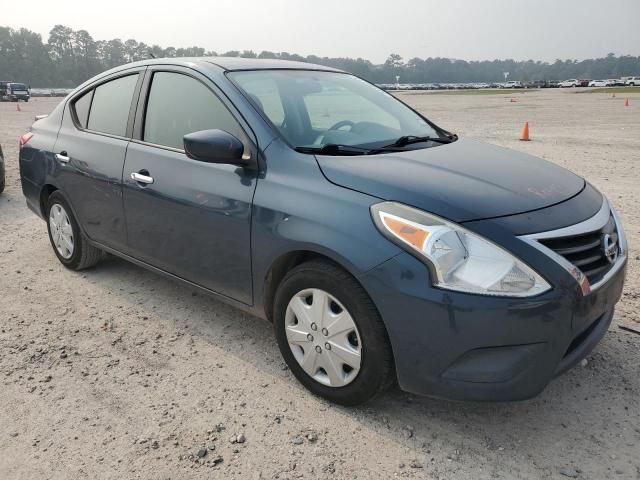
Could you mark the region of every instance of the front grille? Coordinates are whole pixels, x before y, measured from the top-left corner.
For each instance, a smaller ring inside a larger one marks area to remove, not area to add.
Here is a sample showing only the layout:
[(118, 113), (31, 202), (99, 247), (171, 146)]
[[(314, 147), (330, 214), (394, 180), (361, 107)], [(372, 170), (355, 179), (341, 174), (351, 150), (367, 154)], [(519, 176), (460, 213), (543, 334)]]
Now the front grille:
[(606, 225), (600, 229), (595, 231), (569, 236), (553, 238), (546, 238), (537, 240), (542, 244), (563, 257), (576, 267), (579, 268), (588, 279), (591, 285), (599, 281), (614, 264), (605, 254), (604, 237), (608, 234), (610, 239), (616, 243), (616, 252), (619, 248), (617, 244), (618, 237), (614, 218), (610, 215), (609, 219)]

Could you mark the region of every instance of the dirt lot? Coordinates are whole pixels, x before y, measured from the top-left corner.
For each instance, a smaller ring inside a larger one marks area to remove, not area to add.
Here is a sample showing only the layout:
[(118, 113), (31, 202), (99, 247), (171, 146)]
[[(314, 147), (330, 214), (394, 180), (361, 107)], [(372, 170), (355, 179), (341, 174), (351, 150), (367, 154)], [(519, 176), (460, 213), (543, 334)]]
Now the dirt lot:
[[(630, 95), (631, 107), (624, 108), (622, 95), (543, 91), (518, 95), (515, 103), (506, 95), (437, 95), (404, 93), (401, 97), (444, 127), (458, 133), (542, 156), (585, 176), (606, 193), (621, 213), (632, 248), (627, 286), (610, 331), (587, 362), (554, 381), (539, 397), (525, 402), (501, 404), (461, 403), (417, 397), (395, 390), (363, 408), (338, 408), (309, 395), (284, 367), (270, 325), (125, 262), (112, 258), (93, 270), (75, 274), (60, 266), (49, 246), (45, 224), (27, 209), (20, 191), (17, 163), (17, 137), (28, 128), (35, 113), (48, 113), (59, 100), (35, 98), (16, 113), (14, 104), (0, 103), (0, 140), (7, 158), (8, 186), (0, 201), (0, 480), (30, 479), (341, 478), (349, 479), (398, 478), (466, 479), (523, 478), (639, 479), (640, 475), (640, 336), (619, 329), (619, 323), (639, 325), (640, 289), (640, 257), (633, 247), (640, 244), (640, 94)], [(533, 142), (517, 142), (523, 121), (529, 120)]]

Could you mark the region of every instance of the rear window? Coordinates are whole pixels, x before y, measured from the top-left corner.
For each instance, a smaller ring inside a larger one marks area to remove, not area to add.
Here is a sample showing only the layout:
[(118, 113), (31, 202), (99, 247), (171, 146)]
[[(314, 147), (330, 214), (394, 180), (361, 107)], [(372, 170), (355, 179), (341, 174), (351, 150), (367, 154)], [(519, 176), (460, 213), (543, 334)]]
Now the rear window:
[(134, 74), (116, 79), (103, 84), (97, 87), (94, 91), (87, 123), (87, 128), (91, 130), (125, 137), (128, 118), (135, 87), (138, 79), (138, 74)]
[(10, 84), (9, 84), (11, 89), (15, 91), (26, 91), (27, 89), (27, 88), (24, 84), (18, 83), (12, 83)]

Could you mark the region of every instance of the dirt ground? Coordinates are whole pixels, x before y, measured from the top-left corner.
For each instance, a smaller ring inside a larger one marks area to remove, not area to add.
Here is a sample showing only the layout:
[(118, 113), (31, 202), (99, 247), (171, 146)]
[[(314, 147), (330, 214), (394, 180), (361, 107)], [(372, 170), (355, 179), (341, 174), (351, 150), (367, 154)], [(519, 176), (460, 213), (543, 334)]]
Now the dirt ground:
[[(361, 408), (339, 408), (308, 394), (284, 367), (270, 325), (126, 262), (112, 258), (92, 270), (73, 274), (61, 266), (50, 249), (45, 224), (27, 209), (20, 190), (17, 160), (17, 137), (27, 129), (35, 114), (48, 113), (59, 100), (34, 98), (17, 113), (14, 103), (0, 103), (0, 139), (7, 161), (7, 190), (0, 198), (0, 478), (4, 480), (35, 479), (284, 479), (305, 478), (375, 479), (379, 478), (482, 479), (640, 478), (640, 336), (620, 329), (619, 324), (639, 325), (640, 289), (640, 257), (634, 247), (640, 244), (640, 94), (630, 95), (631, 107), (623, 107), (624, 97), (553, 90), (518, 94), (514, 103), (507, 94), (474, 96), (402, 93), (402, 98), (442, 126), (460, 134), (539, 155), (584, 175), (610, 198), (623, 217), (631, 247), (627, 285), (611, 329), (586, 363), (552, 382), (539, 397), (525, 402), (495, 404), (454, 402), (413, 396), (395, 390)], [(532, 142), (517, 141), (524, 120), (530, 121)]]

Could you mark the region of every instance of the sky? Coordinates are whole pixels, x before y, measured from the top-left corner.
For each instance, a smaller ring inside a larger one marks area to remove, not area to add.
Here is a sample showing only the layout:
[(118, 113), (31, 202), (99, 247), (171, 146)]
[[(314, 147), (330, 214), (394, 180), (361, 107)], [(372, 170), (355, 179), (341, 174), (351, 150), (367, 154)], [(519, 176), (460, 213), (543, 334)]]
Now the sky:
[(577, 60), (604, 56), (610, 52), (620, 55), (640, 55), (640, 0), (257, 0), (108, 0), (100, 2), (93, 0), (30, 0), (18, 8), (1, 8), (0, 25), (16, 28), (24, 27), (42, 34), (44, 41), (53, 25), (62, 24), (77, 30), (85, 29), (97, 40), (133, 38), (144, 43), (178, 47), (198, 46), (221, 53), (230, 50), (264, 50), (333, 57), (361, 57), (381, 64), (392, 52), (406, 58), (447, 57), (467, 60), (502, 59), (553, 61), (557, 58)]

